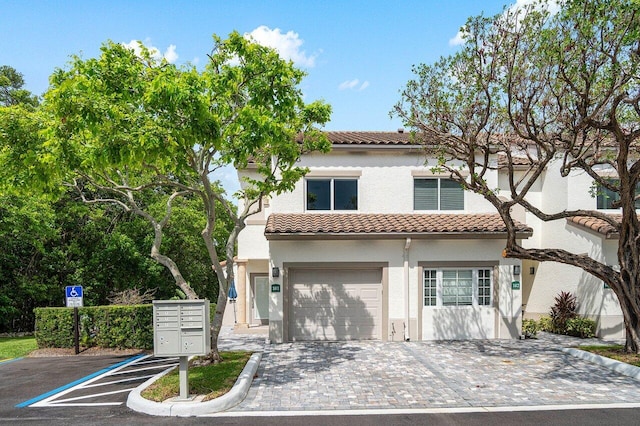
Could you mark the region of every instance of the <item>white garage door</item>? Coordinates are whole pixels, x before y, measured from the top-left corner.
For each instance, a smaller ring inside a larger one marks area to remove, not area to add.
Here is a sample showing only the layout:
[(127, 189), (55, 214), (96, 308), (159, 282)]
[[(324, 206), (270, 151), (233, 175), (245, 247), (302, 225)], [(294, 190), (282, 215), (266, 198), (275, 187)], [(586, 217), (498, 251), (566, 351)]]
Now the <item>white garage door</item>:
[(380, 340), (382, 319), (382, 269), (295, 269), (290, 272), (290, 282), (289, 339), (294, 341), (299, 340)]

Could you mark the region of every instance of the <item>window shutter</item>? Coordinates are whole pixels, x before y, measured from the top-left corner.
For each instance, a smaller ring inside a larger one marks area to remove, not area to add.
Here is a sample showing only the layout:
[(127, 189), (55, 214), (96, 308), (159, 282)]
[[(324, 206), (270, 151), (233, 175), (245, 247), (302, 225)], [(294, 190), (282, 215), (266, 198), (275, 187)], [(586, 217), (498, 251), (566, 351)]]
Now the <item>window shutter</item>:
[(414, 179), (414, 210), (438, 210), (438, 179)]
[(449, 179), (440, 179), (440, 210), (464, 210), (464, 196), (463, 189), (459, 183)]

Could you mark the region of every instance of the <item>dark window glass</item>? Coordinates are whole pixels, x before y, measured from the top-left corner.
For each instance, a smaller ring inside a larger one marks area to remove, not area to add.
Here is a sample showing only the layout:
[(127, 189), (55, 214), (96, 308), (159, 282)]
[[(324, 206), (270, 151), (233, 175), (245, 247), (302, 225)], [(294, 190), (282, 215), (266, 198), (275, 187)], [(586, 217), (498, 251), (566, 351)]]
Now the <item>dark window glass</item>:
[(460, 184), (450, 179), (440, 179), (435, 178), (431, 179), (414, 179), (414, 210), (464, 210), (464, 191)]
[(440, 179), (440, 210), (464, 210), (464, 196), (463, 189), (458, 182), (448, 179)]
[[(610, 190), (598, 184), (597, 193), (597, 209), (614, 209), (612, 204), (620, 199), (619, 193)], [(640, 182), (636, 187), (635, 193), (637, 197), (640, 193)], [(635, 205), (635, 209), (640, 209), (640, 200), (636, 200)], [(619, 184), (619, 179), (609, 179), (615, 185)]]
[(438, 179), (414, 179), (414, 210), (438, 210)]
[(307, 210), (331, 210), (331, 198), (330, 194), (331, 192), (330, 188), (331, 180), (317, 180), (307, 180)]
[(353, 179), (336, 179), (334, 182), (334, 210), (357, 210), (358, 203), (357, 180)]

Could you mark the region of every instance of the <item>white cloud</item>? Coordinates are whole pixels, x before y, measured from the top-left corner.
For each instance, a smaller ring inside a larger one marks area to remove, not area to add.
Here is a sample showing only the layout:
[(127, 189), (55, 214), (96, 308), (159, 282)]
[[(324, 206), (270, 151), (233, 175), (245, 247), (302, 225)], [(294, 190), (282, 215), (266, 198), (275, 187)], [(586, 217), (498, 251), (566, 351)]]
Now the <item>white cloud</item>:
[(462, 29), (456, 34), (457, 35), (449, 40), (449, 45), (451, 46), (455, 46), (464, 44), (465, 40), (465, 33)]
[[(176, 46), (172, 44), (166, 49), (164, 54), (161, 53), (160, 50), (151, 44), (151, 40), (147, 37), (142, 43), (150, 52), (153, 59), (160, 61), (165, 58), (169, 63), (175, 63), (179, 57), (176, 51)], [(140, 43), (138, 40), (132, 40), (128, 43), (122, 43), (122, 45), (132, 50), (139, 56), (141, 52)]]
[(165, 52), (163, 56), (169, 63), (173, 63), (178, 59), (178, 55), (176, 52), (176, 46), (172, 44), (171, 44)]
[(304, 41), (299, 38), (299, 34), (292, 31), (283, 34), (279, 28), (272, 29), (263, 25), (255, 29), (250, 33), (246, 33), (245, 37), (250, 38), (261, 45), (273, 48), (279, 53), (282, 58), (293, 61), (298, 66), (310, 68), (315, 66), (315, 60), (318, 54), (308, 55), (301, 47)]
[(359, 81), (359, 79), (353, 79), (355, 80), (350, 80), (342, 82), (339, 86), (339, 90), (343, 90), (352, 89), (358, 85)]
[[(547, 9), (551, 15), (555, 15), (560, 9), (560, 0), (547, 0), (541, 3), (537, 0), (516, 0), (516, 2), (509, 7), (504, 14), (516, 12), (519, 15), (517, 21), (519, 24), (521, 17), (521, 12), (524, 7), (533, 4), (537, 4), (536, 9), (537, 10)], [(449, 40), (449, 46), (456, 46), (464, 44), (466, 34), (463, 27), (454, 37)]]
[(367, 81), (365, 81), (361, 84), (360, 85), (360, 80), (356, 78), (356, 79), (344, 81), (338, 87), (339, 90), (356, 90), (361, 91), (365, 89), (371, 84)]

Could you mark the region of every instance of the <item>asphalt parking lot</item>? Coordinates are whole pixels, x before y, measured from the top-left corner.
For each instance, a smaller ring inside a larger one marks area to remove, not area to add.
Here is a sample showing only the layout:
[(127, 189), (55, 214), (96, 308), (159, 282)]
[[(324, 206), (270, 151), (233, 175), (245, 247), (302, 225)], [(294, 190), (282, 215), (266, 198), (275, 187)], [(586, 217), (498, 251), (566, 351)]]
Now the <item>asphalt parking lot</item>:
[(38, 423), (46, 419), (54, 423), (58, 420), (66, 419), (64, 423), (103, 424), (105, 419), (122, 417), (128, 424), (134, 417), (139, 425), (154, 418), (131, 412), (125, 405), (129, 390), (176, 362), (175, 359), (155, 359), (149, 356), (139, 355), (137, 356), (87, 356), (40, 358), (24, 358), (0, 364), (0, 424), (11, 423)]

